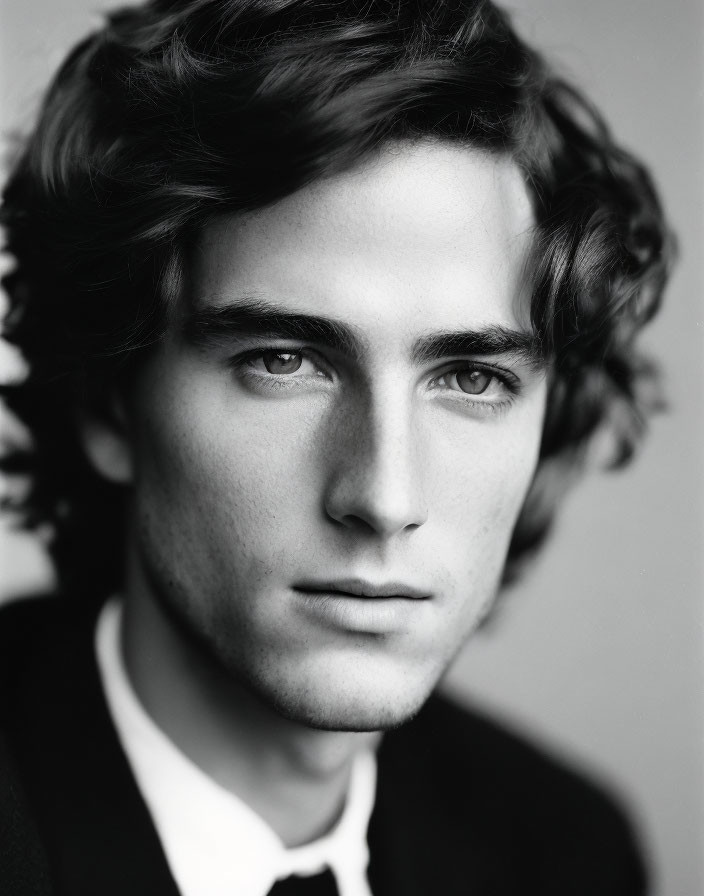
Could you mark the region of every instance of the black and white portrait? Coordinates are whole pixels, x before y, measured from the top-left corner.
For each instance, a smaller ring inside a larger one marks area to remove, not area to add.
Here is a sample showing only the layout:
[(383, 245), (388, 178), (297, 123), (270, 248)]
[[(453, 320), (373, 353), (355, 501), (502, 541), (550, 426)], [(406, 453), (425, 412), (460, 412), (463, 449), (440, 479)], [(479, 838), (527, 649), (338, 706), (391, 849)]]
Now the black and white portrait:
[(0, 619), (0, 893), (10, 896), (498, 896), (693, 896), (703, 888), (702, 475), (702, 11), (695, 3), (453, 0), (165, 0), (120, 4), (5, 0), (1, 15), (2, 257)]

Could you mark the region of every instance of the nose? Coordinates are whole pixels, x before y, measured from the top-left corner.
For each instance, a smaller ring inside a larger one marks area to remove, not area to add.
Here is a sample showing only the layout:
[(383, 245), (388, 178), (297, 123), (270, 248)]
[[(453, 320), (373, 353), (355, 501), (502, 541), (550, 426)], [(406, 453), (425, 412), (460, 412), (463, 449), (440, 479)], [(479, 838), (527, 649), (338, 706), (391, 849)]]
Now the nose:
[(411, 531), (426, 523), (428, 512), (424, 483), (424, 440), (415, 420), (412, 399), (398, 400), (389, 395), (385, 401), (371, 398), (363, 405), (348, 409), (331, 448), (332, 465), (324, 499), (326, 516), (347, 528), (375, 534), (385, 539), (404, 531)]

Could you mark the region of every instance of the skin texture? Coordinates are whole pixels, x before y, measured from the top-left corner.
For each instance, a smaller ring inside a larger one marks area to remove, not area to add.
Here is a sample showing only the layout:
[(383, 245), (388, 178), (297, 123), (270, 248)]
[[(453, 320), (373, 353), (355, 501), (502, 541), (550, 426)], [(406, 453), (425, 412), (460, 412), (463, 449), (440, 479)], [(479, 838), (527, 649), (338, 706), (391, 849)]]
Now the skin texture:
[[(413, 344), (433, 334), (497, 327), (528, 333), (524, 267), (532, 222), (529, 198), (512, 162), (441, 142), (394, 146), (352, 171), (314, 184), (264, 210), (218, 221), (203, 232), (171, 330), (145, 363), (121, 408), (121, 427), (94, 423), (86, 429), (86, 446), (99, 470), (131, 487), (125, 652), (135, 689), (158, 722), (207, 771), (250, 799), (280, 830), (287, 825), (265, 801), (262, 768), (279, 787), (295, 765), (297, 780), (336, 781), (322, 801), (329, 818), (344, 787), (346, 760), (361, 738), (340, 731), (373, 731), (398, 725), (418, 710), (495, 597), (510, 537), (535, 468), (545, 404), (546, 372), (511, 353), (413, 358)], [(183, 334), (188, 313), (254, 300), (299, 314), (323, 316), (346, 326), (357, 340), (353, 351), (287, 338), (232, 333), (199, 340)], [(377, 599), (303, 593), (305, 583), (343, 579), (406, 585), (424, 597)], [(328, 745), (316, 755), (312, 742)]]

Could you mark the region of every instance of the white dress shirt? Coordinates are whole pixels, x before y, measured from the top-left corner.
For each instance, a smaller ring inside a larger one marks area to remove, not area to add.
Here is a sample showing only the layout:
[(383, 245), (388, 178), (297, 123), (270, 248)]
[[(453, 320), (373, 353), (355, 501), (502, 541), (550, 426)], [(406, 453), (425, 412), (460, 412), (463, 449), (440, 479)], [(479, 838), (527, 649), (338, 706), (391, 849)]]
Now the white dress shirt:
[(106, 701), (120, 740), (158, 834), (171, 871), (182, 896), (265, 896), (276, 880), (295, 874), (314, 874), (329, 866), (335, 875), (340, 896), (371, 896), (366, 874), (369, 856), (366, 835), (374, 800), (377, 764), (372, 752), (361, 752), (354, 761), (344, 812), (330, 833), (304, 846), (288, 849), (267, 823), (239, 798), (219, 785), (183, 754), (154, 722), (141, 705), (127, 677), (120, 646), (121, 602), (115, 599), (103, 607), (96, 630), (96, 654)]

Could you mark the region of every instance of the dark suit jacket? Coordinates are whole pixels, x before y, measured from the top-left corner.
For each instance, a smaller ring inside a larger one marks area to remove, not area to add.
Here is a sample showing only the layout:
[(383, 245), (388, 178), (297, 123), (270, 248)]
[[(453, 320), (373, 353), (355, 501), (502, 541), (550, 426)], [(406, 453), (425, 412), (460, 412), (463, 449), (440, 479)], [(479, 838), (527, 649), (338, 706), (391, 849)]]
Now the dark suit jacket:
[[(623, 816), (600, 791), (496, 725), (434, 697), (413, 722), (386, 736), (380, 750), (377, 797), (369, 832), (371, 885), (375, 896), (636, 896), (645, 892), (642, 866)], [(65, 599), (21, 601), (0, 610), (0, 725), (4, 742), (0, 742), (0, 895), (9, 896), (177, 896), (158, 838), (116, 737), (101, 692), (91, 643), (95, 613)]]

